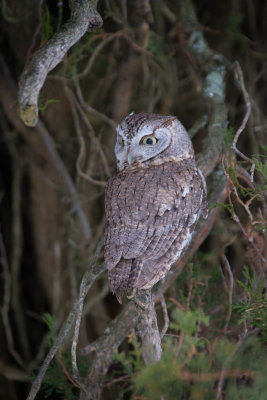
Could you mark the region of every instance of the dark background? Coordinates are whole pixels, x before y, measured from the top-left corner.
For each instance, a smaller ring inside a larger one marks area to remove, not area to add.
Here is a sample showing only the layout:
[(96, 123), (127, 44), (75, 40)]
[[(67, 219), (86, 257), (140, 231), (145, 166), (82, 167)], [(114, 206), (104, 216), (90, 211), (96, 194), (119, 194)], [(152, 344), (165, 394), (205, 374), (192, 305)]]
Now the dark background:
[[(17, 115), (17, 88), (20, 75), (35, 51), (51, 37), (69, 17), (70, 10), (67, 2), (23, 0), (1, 1), (0, 46), (0, 105), (0, 230), (1, 276), (0, 285), (2, 317), (0, 321), (0, 398), (14, 400), (24, 398), (29, 388), (29, 376), (34, 375), (47, 349), (47, 326), (42, 318), (46, 312), (53, 316), (56, 330), (60, 327), (76, 297), (80, 280), (103, 233), (104, 221), (104, 186), (87, 181), (77, 170), (77, 157), (81, 155), (80, 168), (96, 181), (105, 182), (115, 170), (113, 150), (115, 135), (113, 126), (130, 112), (153, 112), (176, 115), (188, 130), (207, 110), (201, 95), (202, 75), (185, 47), (186, 35), (179, 23), (179, 4), (175, 2), (99, 1), (98, 9), (104, 21), (103, 29), (87, 34), (71, 50), (60, 65), (48, 76), (39, 99), (40, 117), (54, 141), (55, 147), (75, 185), (93, 234), (90, 240), (86, 238), (73, 210), (73, 204), (55, 162), (51, 158), (37, 130), (23, 126)], [(199, 0), (194, 2), (200, 27), (211, 48), (225, 56), (230, 63), (239, 60), (252, 106), (252, 113), (247, 126), (238, 143), (239, 148), (249, 157), (264, 153), (261, 144), (266, 144), (267, 76), (267, 1), (235, 0), (227, 1)], [(235, 236), (234, 242), (227, 248), (227, 255), (235, 278), (242, 278), (242, 269), (245, 264), (260, 274), (255, 254), (248, 250), (244, 236), (227, 211), (222, 210), (211, 233), (202, 246), (201, 251), (209, 255), (205, 266), (207, 270), (219, 264), (223, 246)], [(88, 296), (86, 317), (81, 328), (80, 345), (84, 346), (101, 335), (107, 324), (118, 313), (119, 305), (109, 291), (105, 273), (95, 283)], [(243, 97), (229, 69), (227, 76), (227, 105), (229, 112), (229, 125), (236, 131), (246, 111)], [(263, 202), (256, 200), (251, 207), (255, 220), (267, 212)], [(95, 56), (89, 73), (79, 79), (83, 99), (77, 96), (77, 76)], [(201, 144), (206, 132), (204, 127), (193, 140), (196, 152), (201, 151)], [(236, 206), (243, 225), (247, 230), (250, 222), (242, 207)], [(264, 238), (259, 236), (257, 243), (264, 250)], [(262, 184), (262, 178), (256, 174), (257, 183)], [(86, 147), (81, 154), (81, 139)]]

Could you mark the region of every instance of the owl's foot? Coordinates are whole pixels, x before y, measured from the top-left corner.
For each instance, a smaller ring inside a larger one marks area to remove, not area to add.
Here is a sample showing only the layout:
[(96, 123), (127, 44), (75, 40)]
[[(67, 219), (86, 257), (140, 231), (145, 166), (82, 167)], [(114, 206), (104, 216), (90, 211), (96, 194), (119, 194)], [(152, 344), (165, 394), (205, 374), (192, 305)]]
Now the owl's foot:
[(126, 295), (127, 299), (131, 300), (135, 297), (137, 292), (137, 288), (133, 288), (133, 289), (132, 293), (128, 296), (127, 297)]
[(151, 289), (146, 289), (146, 290), (134, 288), (131, 295), (129, 296), (127, 296), (127, 298), (133, 300), (135, 304), (141, 308), (141, 309), (146, 310), (150, 308), (152, 303), (153, 305), (154, 303), (154, 297), (152, 293), (151, 294)]

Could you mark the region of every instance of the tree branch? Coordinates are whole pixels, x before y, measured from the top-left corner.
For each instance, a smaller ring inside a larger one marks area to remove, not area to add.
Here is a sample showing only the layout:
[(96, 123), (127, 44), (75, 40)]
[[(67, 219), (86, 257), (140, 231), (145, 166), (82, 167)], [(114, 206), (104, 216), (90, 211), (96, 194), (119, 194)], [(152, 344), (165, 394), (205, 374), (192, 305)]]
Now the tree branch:
[(96, 27), (101, 27), (103, 22), (101, 17), (96, 10), (98, 0), (70, 0), (71, 16), (69, 21), (63, 25), (62, 29), (51, 38), (45, 45), (35, 52), (29, 64), (24, 71), (19, 82), (19, 97), (18, 95), (20, 116), (26, 126), (35, 126), (38, 121), (38, 99), (39, 93), (45, 81), (47, 74), (60, 63), (69, 49), (77, 42), (78, 42), (85, 33), (93, 31)]
[(136, 327), (135, 327), (137, 335), (140, 337), (142, 344), (143, 358), (146, 365), (153, 363), (160, 360), (162, 352), (161, 339), (158, 327), (157, 321), (157, 317), (155, 309), (155, 304), (154, 297), (150, 289), (148, 290), (140, 290), (134, 298), (134, 302), (136, 307)]

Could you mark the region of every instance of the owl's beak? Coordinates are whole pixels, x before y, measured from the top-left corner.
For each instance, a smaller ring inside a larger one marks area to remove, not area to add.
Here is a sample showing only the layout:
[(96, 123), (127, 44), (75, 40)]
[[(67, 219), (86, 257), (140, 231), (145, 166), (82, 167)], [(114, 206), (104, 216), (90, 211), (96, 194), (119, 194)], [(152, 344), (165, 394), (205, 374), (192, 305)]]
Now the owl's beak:
[(128, 162), (128, 164), (131, 164), (132, 160), (131, 154), (129, 152), (127, 156)]

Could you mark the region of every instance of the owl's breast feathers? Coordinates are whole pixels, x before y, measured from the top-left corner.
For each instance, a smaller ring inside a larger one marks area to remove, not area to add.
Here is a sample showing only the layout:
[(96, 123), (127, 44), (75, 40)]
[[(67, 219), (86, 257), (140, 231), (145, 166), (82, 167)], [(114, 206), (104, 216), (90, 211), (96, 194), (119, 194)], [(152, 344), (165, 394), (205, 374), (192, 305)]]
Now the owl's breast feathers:
[(159, 280), (163, 278), (172, 263), (176, 261), (189, 242), (195, 225), (201, 213), (206, 217), (207, 209), (205, 182), (195, 164), (195, 160), (190, 158), (181, 162), (167, 162), (160, 165), (153, 165), (148, 168), (140, 168), (130, 171), (126, 170), (119, 172), (108, 181), (105, 206), (106, 210), (105, 251), (105, 260), (109, 273), (111, 288), (115, 293), (128, 292), (135, 288), (148, 288), (152, 286)]

